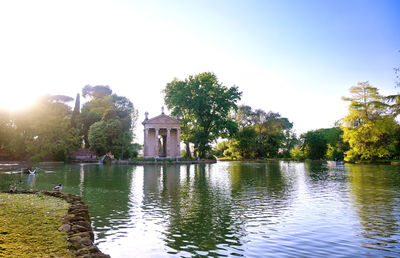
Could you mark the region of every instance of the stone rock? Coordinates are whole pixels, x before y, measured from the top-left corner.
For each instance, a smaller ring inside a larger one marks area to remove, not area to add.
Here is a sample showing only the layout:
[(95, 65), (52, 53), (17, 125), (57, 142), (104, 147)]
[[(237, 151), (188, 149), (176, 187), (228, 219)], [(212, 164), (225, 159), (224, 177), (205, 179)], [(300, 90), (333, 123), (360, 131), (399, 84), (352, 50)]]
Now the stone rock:
[(75, 214), (67, 214), (63, 219), (63, 221), (68, 222), (72, 220), (74, 217), (75, 219)]
[(87, 248), (83, 248), (81, 249), (80, 249), (74, 253), (76, 257), (77, 256), (82, 256), (86, 254), (89, 254), (90, 253), (88, 249)]
[(83, 247), (81, 244), (81, 237), (74, 236), (70, 238), (68, 238), (68, 240), (71, 244), (72, 249), (78, 250), (79, 249)]
[(81, 238), (81, 242), (80, 243), (85, 246), (91, 246), (93, 244), (89, 237), (85, 237), (87, 238)]
[(74, 236), (77, 236), (81, 238), (90, 238), (91, 236), (89, 232), (82, 232), (78, 233), (75, 233)]
[(68, 238), (68, 241), (72, 243), (78, 243), (81, 239), (81, 237), (79, 236), (72, 236)]
[(88, 231), (91, 230), (91, 224), (87, 221), (76, 221), (75, 224), (86, 228)]
[(77, 232), (84, 232), (88, 231), (87, 228), (79, 225), (73, 225), (72, 227), (72, 231)]
[(65, 232), (67, 232), (71, 230), (71, 225), (67, 224), (63, 224), (62, 226), (58, 228), (58, 231)]

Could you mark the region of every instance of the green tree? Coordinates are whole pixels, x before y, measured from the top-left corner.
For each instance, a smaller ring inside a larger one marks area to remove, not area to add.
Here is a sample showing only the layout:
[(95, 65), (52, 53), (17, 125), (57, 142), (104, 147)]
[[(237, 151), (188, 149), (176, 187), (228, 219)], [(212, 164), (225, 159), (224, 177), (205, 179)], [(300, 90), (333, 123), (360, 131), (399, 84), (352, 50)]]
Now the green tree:
[(73, 100), (70, 97), (59, 95), (54, 96), (48, 95), (39, 99), (33, 107), (19, 112), (14, 116), (13, 121), (15, 129), (15, 138), (11, 145), (11, 149), (15, 157), (21, 158), (30, 157), (32, 161), (49, 160), (63, 160), (67, 159), (70, 150), (76, 148), (80, 143), (80, 139), (77, 130), (71, 127), (70, 121), (72, 113), (70, 106), (65, 103)]
[(236, 158), (245, 159), (255, 158), (256, 149), (256, 145), (257, 133), (254, 129), (253, 127), (243, 127), (238, 133), (230, 142), (229, 145), (230, 153), (234, 155)]
[(224, 155), (224, 151), (229, 148), (229, 143), (226, 139), (225, 141), (220, 142), (215, 146), (214, 151), (214, 155), (218, 157), (222, 157)]
[[(88, 141), (90, 148), (96, 151), (99, 155), (103, 155), (108, 152), (112, 152), (116, 158), (126, 158), (133, 155), (132, 144), (134, 135), (132, 130), (134, 129), (137, 118), (137, 112), (132, 103), (128, 98), (114, 94), (103, 97), (92, 98), (90, 102), (85, 105), (82, 114), (87, 114), (86, 118), (89, 118), (84, 125), (89, 126), (88, 135)], [(96, 121), (100, 116), (101, 114), (102, 116), (100, 121)], [(91, 115), (94, 120), (89, 120)], [(95, 121), (91, 125), (91, 121)]]
[(323, 130), (317, 130), (313, 131), (309, 131), (300, 137), (304, 138), (303, 145), (303, 150), (306, 157), (310, 159), (317, 160), (324, 159), (327, 149), (328, 149), (327, 140), (325, 136), (322, 131)]
[(165, 95), (164, 99), (167, 106), (172, 112), (172, 115), (183, 117), (186, 123), (182, 123), (182, 139), (192, 142), (198, 152), (200, 157), (206, 157), (206, 155), (211, 149), (210, 144), (219, 137), (225, 137), (237, 133), (237, 124), (233, 122), (229, 115), (232, 109), (237, 109), (236, 103), (241, 97), (242, 92), (239, 92), (238, 87), (234, 86), (229, 88), (219, 83), (215, 74), (209, 72), (191, 76), (183, 81), (175, 79), (167, 85), (163, 92)]
[[(385, 97), (386, 102), (390, 103), (390, 108), (392, 112), (395, 117), (399, 115), (400, 113), (400, 94), (394, 94)], [(399, 87), (400, 89), (400, 67), (396, 67), (395, 69), (394, 67), (395, 73), (395, 87)]]
[(280, 113), (268, 112), (268, 113), (260, 109), (253, 110), (250, 106), (243, 105), (239, 106), (238, 110), (232, 114), (233, 119), (238, 125), (240, 129), (248, 127), (252, 127), (256, 132), (254, 144), (255, 148), (254, 156), (258, 158), (283, 156), (288, 157), (290, 156), (289, 152), (297, 143), (297, 138), (291, 129), (293, 125), (287, 118), (281, 117)]
[(343, 100), (350, 102), (349, 109), (349, 113), (343, 120), (341, 127), (344, 132), (343, 137), (344, 141), (349, 143), (351, 149), (346, 152), (346, 156), (345, 160), (368, 159), (384, 158), (392, 156), (395, 150), (398, 139), (395, 139), (394, 134), (399, 128), (393, 116), (388, 114), (388, 106), (383, 102), (383, 98), (379, 93), (377, 88), (373, 87), (367, 82), (361, 82), (356, 86), (350, 87), (351, 97), (344, 97)]
[(301, 150), (299, 146), (295, 146), (294, 148), (290, 150), (290, 155), (293, 159), (298, 160), (304, 160), (306, 158), (305, 153)]
[(78, 93), (75, 100), (75, 104), (71, 119), (71, 126), (75, 128), (78, 128), (79, 119), (80, 111), (80, 97), (79, 93)]
[(254, 120), (255, 113), (250, 106), (244, 105), (242, 105), (238, 107), (238, 109), (234, 112), (233, 113), (233, 119), (238, 125), (239, 129), (241, 129), (248, 126), (253, 126), (255, 122)]
[(84, 98), (89, 97), (93, 99), (100, 98), (105, 98), (106, 96), (110, 96), (112, 93), (112, 91), (109, 86), (98, 85), (96, 86), (86, 85), (82, 90), (82, 95)]
[(0, 110), (0, 153), (1, 151), (5, 152), (9, 152), (10, 144), (13, 137), (13, 132), (11, 116), (10, 116), (9, 112), (2, 110)]
[(284, 138), (281, 144), (280, 151), (281, 149), (281, 154), (280, 152), (281, 157), (287, 158), (291, 157), (290, 152), (293, 148), (299, 144), (299, 141), (295, 133), (292, 129), (287, 129), (289, 130), (284, 130)]
[(79, 121), (80, 127), (79, 125), (80, 133), (83, 137), (86, 149), (90, 147), (90, 145), (88, 137), (90, 126), (97, 122), (101, 120), (104, 114), (108, 110), (113, 109), (113, 102), (111, 96), (107, 96), (103, 98), (93, 98), (89, 101), (85, 103), (82, 107)]
[(256, 153), (256, 157), (261, 158), (265, 157), (274, 158), (278, 157), (279, 150), (283, 147), (286, 131), (292, 129), (293, 125), (287, 118), (281, 117), (279, 113), (270, 112), (266, 113), (261, 110), (256, 110), (255, 121), (256, 122), (254, 126), (255, 130), (258, 134), (256, 144), (257, 148)]

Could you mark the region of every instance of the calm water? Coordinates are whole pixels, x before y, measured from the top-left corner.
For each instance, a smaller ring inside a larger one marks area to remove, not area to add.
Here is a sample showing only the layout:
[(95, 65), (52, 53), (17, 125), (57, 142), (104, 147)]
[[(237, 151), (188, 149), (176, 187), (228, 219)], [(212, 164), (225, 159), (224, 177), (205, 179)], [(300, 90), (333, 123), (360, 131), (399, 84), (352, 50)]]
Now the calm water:
[[(400, 166), (368, 165), (353, 165), (331, 166), (319, 163), (291, 163), (283, 162), (265, 163), (235, 163), (221, 162), (213, 165), (157, 166), (104, 166), (95, 164), (46, 167), (35, 176), (0, 172), (0, 190), (8, 190), (11, 184), (16, 184), (20, 188), (49, 190), (60, 182), (64, 187), (63, 191), (80, 195), (89, 206), (96, 237), (96, 243), (102, 251), (114, 257), (151, 257), (208, 255), (213, 256), (279, 257), (292, 256), (347, 256), (400, 257)], [(21, 178), (22, 184), (17, 183)]]

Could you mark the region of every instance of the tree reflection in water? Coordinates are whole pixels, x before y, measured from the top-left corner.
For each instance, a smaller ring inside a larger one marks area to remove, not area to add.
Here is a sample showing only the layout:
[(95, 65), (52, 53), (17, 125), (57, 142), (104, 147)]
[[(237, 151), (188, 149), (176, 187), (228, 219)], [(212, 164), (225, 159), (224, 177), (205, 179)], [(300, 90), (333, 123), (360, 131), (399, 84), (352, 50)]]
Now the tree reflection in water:
[(368, 248), (388, 251), (392, 251), (399, 247), (398, 233), (400, 230), (399, 217), (400, 219), (400, 180), (399, 171), (396, 167), (373, 165), (366, 166), (358, 165), (348, 165), (347, 169), (352, 197), (356, 206), (356, 210), (360, 219), (361, 237), (365, 239), (363, 243), (363, 247)]
[[(221, 254), (225, 251), (224, 246), (240, 246), (241, 228), (231, 215), (232, 210), (230, 198), (225, 189), (213, 183), (210, 179), (211, 176), (209, 166), (203, 165), (197, 165), (193, 166), (183, 166), (181, 171), (180, 166), (164, 166), (162, 179), (163, 189), (161, 193), (162, 200), (161, 204), (171, 208), (168, 212), (169, 220), (165, 234), (165, 241), (167, 245), (178, 252), (188, 252), (192, 254), (213, 255)], [(182, 171), (183, 181), (179, 179)]]

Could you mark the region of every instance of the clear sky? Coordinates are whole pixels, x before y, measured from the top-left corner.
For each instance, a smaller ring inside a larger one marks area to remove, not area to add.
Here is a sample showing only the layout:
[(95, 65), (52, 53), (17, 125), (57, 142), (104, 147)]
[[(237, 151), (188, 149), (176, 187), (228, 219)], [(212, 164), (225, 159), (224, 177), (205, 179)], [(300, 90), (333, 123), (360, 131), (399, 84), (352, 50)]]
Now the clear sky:
[(16, 109), (27, 105), (42, 94), (62, 94), (74, 97), (86, 85), (109, 85), (113, 91), (130, 99), (140, 113), (136, 133), (141, 141), (144, 112), (149, 111), (150, 117), (160, 114), (163, 103), (162, 88), (175, 77), (183, 79), (192, 74), (213, 71), (226, 86), (237, 85), (243, 92), (241, 104), (279, 113), (293, 122), (297, 133), (333, 126), (334, 122), (345, 116), (347, 107), (340, 97), (347, 95), (351, 86), (367, 80), (383, 94), (398, 92), (394, 85), (394, 67), (400, 66), (400, 1), (369, 1), (365, 0), (327, 1), (250, 1), (219, 0), (207, 1), (81, 1), (22, 1), (0, 1), (0, 108)]

